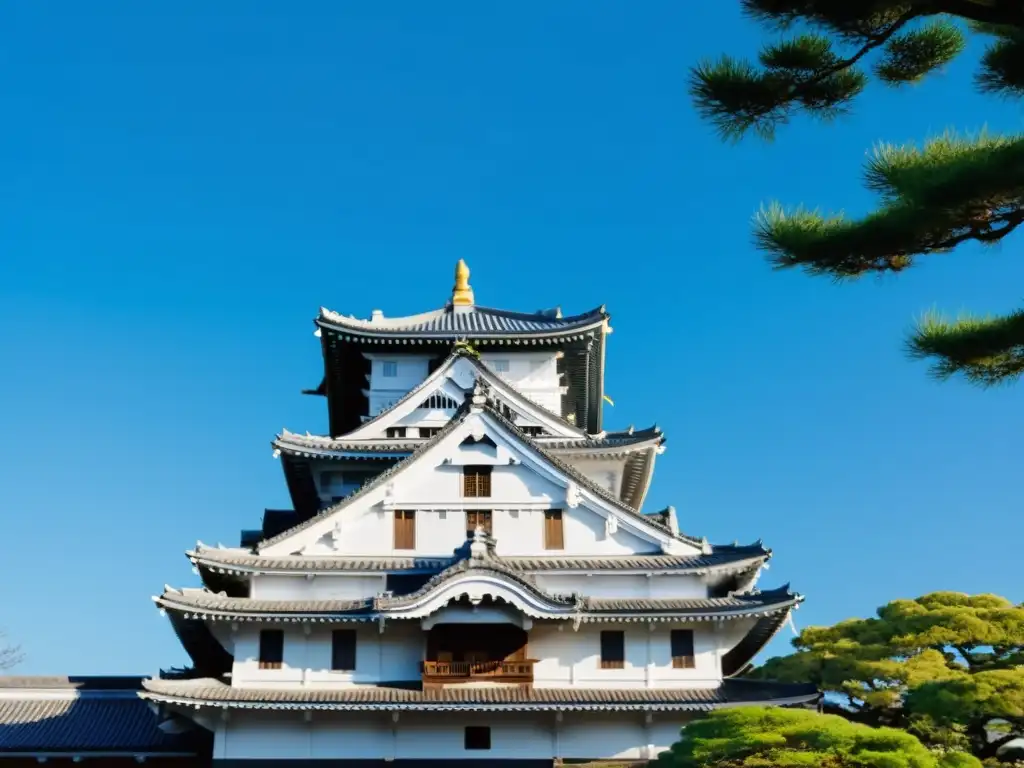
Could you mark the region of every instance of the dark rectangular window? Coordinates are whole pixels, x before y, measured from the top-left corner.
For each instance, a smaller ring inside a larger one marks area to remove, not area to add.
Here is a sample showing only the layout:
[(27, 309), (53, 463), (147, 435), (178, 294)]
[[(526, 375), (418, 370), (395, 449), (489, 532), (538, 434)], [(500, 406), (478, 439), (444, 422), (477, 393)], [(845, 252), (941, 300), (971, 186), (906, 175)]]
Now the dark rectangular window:
[(472, 538), (477, 527), (482, 528), (488, 535), (492, 534), (492, 512), (488, 510), (471, 510), (466, 512), (467, 520), (467, 539)]
[(281, 669), (283, 664), (283, 656), (284, 634), (283, 630), (261, 630), (259, 637), (259, 669)]
[(694, 639), (694, 634), (692, 630), (671, 630), (670, 639), (672, 662), (673, 668), (682, 669), (695, 669)]
[(402, 438), (406, 437), (406, 427), (392, 427), (386, 429), (386, 438)]
[(466, 497), (491, 497), (491, 475), (492, 467), (488, 466), (466, 466), (463, 470), (463, 495)]
[(491, 750), (491, 731), (490, 727), (484, 726), (469, 726), (465, 727), (464, 746), (466, 750)]
[(600, 648), (601, 654), (600, 665), (602, 669), (624, 669), (625, 656), (624, 637), (624, 631), (601, 631), (600, 636)]
[(541, 436), (543, 433), (543, 428), (539, 426), (523, 426), (519, 428), (527, 435), (533, 437)]
[(349, 629), (332, 631), (332, 661), (331, 670), (336, 671), (354, 671), (356, 667), (356, 631)]
[(440, 431), (440, 427), (419, 427), (419, 436), (423, 438), (431, 438), (437, 435)]
[(394, 513), (394, 548), (401, 550), (411, 550), (415, 549), (415, 510), (396, 510)]
[(564, 550), (563, 519), (562, 510), (546, 510), (544, 514), (544, 548), (548, 550)]

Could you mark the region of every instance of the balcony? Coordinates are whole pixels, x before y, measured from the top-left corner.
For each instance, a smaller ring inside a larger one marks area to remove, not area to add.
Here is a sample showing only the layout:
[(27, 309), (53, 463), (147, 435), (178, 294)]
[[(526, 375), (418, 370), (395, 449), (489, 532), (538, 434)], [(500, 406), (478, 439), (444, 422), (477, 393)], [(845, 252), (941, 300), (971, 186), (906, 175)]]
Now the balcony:
[(533, 668), (538, 660), (532, 659), (519, 660), (479, 661), (422, 661), (422, 680), (424, 689), (442, 687), (459, 684), (487, 682), (504, 685), (530, 686), (533, 681)]

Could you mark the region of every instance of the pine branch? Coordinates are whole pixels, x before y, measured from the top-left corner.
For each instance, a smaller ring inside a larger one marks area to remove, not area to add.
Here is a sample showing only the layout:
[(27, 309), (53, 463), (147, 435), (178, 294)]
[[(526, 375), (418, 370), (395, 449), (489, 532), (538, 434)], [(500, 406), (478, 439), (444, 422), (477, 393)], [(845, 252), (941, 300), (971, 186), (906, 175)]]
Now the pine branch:
[(907, 341), (907, 351), (912, 358), (931, 361), (933, 375), (942, 381), (960, 373), (970, 382), (984, 386), (990, 386), (1017, 379), (1024, 373), (1024, 310), (1019, 310), (1006, 316), (981, 318), (966, 316), (952, 320), (930, 312), (921, 319)]

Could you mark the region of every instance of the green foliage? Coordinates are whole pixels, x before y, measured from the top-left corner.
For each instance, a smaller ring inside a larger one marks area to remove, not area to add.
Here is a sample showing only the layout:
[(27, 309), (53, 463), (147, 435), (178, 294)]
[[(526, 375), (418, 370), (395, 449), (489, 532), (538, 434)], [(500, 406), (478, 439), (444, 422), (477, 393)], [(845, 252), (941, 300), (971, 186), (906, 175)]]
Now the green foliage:
[(717, 711), (686, 726), (681, 740), (657, 758), (659, 768), (825, 768), (980, 768), (980, 763), (973, 757), (961, 754), (941, 759), (925, 748), (917, 738), (903, 731), (890, 728), (873, 728), (850, 722), (840, 717), (796, 709), (745, 707)]
[[(697, 109), (725, 138), (736, 140), (751, 132), (768, 139), (800, 112), (828, 120), (849, 111), (872, 77), (894, 88), (917, 82), (938, 71), (964, 51), (968, 32), (988, 41), (976, 77), (979, 90), (1008, 97), (1024, 96), (1024, 3), (1009, 0), (739, 0), (745, 13), (770, 28), (790, 35), (763, 45), (756, 63), (727, 56), (699, 64), (691, 70), (690, 91)], [(794, 268), (840, 280), (881, 272), (900, 272), (914, 265), (922, 256), (949, 252), (965, 242), (996, 245), (1024, 222), (1024, 137), (960, 137), (949, 133), (918, 146), (879, 145), (866, 165), (865, 182), (881, 199), (877, 210), (859, 219), (770, 204), (755, 220), (754, 240), (776, 268)], [(932, 362), (932, 373), (941, 380), (959, 373), (974, 384), (989, 385), (1024, 375), (1024, 310), (1003, 317), (951, 320), (929, 313), (914, 330), (906, 343), (911, 357)]]
[[(831, 627), (808, 627), (794, 640), (795, 654), (769, 660), (754, 676), (793, 682), (813, 682), (841, 703), (832, 709), (859, 723), (906, 728), (932, 746), (950, 749), (968, 749), (981, 758), (992, 757), (1000, 745), (1024, 733), (1024, 621), (1024, 608), (997, 596), (938, 592), (913, 600), (897, 600), (880, 608), (875, 618), (847, 620)], [(1007, 733), (993, 741), (987, 733), (998, 722)]]

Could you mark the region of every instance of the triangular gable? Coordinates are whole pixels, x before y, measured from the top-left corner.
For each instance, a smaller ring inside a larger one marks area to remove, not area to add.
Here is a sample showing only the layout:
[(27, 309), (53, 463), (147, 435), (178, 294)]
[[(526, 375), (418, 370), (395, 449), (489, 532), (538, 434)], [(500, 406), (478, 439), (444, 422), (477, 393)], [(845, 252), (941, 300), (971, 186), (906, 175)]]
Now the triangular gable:
[(496, 405), (506, 410), (506, 416), (524, 424), (541, 427), (547, 435), (569, 439), (586, 437), (585, 430), (568, 423), (563, 418), (524, 396), (467, 352), (456, 351), (422, 382), (390, 407), (344, 436), (346, 440), (374, 439), (386, 436), (388, 428), (415, 423), (418, 410), (441, 411), (449, 418), (463, 403), (478, 381), (483, 383), (491, 392)]
[(356, 511), (366, 511), (379, 504), (385, 509), (396, 508), (396, 486), (401, 476), (417, 465), (440, 466), (462, 451), (461, 445), (469, 439), (479, 441), (486, 437), (495, 444), (497, 451), (509, 461), (521, 464), (562, 491), (564, 498), (552, 502), (552, 506), (573, 509), (582, 507), (603, 519), (610, 534), (622, 529), (629, 534), (658, 547), (667, 554), (693, 554), (702, 551), (702, 543), (672, 533), (613, 496), (563, 462), (548, 453), (491, 408), (479, 387), (444, 429), (409, 456), (349, 497), (321, 511), (317, 516), (256, 546), (259, 554), (276, 555), (293, 554), (313, 545), (326, 535), (343, 536), (346, 518)]

